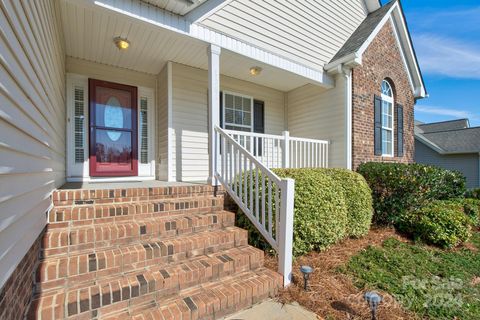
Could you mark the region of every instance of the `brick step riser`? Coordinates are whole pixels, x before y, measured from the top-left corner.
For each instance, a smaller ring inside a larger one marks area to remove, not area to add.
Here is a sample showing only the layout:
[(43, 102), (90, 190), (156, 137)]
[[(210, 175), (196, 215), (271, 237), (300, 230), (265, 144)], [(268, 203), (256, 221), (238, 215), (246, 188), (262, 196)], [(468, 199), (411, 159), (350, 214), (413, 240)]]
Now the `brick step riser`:
[[(170, 187), (148, 188), (109, 189), (91, 190), (57, 190), (52, 194), (54, 206), (62, 206), (78, 204), (98, 204), (122, 202), (130, 202), (156, 200), (177, 198), (196, 197), (203, 197), (215, 195), (214, 188), (209, 186), (191, 186), (187, 187)], [(216, 194), (223, 194), (219, 190)]]
[(62, 208), (55, 207), (50, 211), (48, 220), (50, 228), (61, 227), (65, 227), (71, 225), (80, 225), (100, 223), (108, 223), (132, 219), (154, 217), (161, 215), (173, 215), (216, 212), (223, 210), (223, 199), (217, 198), (211, 198), (209, 199), (193, 200), (170, 203), (119, 204), (107, 206), (77, 206)]
[(55, 229), (47, 231), (43, 239), (43, 253), (45, 257), (94, 249), (99, 249), (131, 244), (135, 242), (144, 241), (154, 238), (171, 238), (176, 236), (196, 233), (204, 231), (215, 230), (234, 225), (234, 214), (224, 211), (218, 214), (214, 214), (168, 220), (149, 220), (141, 222), (136, 222), (126, 223), (122, 225), (97, 225), (89, 227), (83, 227), (79, 229)]
[(124, 273), (151, 266), (173, 262), (178, 262), (202, 255), (210, 254), (236, 247), (248, 245), (248, 233), (241, 229), (235, 229), (234, 231), (213, 237), (201, 238), (183, 242), (175, 241), (156, 242), (137, 246), (127, 252), (123, 252), (119, 249), (96, 252), (70, 257), (66, 257), (43, 261), (38, 267), (36, 287), (38, 292), (55, 288), (60, 288), (70, 284), (88, 283), (116, 273)]
[(233, 251), (229, 251), (210, 257), (177, 267), (138, 272), (122, 279), (111, 281), (103, 281), (93, 286), (70, 290), (67, 296), (62, 296), (67, 300), (62, 304), (66, 307), (62, 316), (68, 317), (91, 316), (93, 310), (99, 317), (129, 306), (141, 304), (147, 301), (162, 301), (177, 295), (181, 290), (243, 272), (254, 270), (263, 266), (263, 252), (259, 250)]
[(128, 309), (117, 311), (110, 314), (103, 314), (102, 319), (110, 320), (131, 319), (137, 320), (158, 319), (180, 320), (187, 319), (220, 319), (230, 314), (234, 313), (251, 306), (277, 294), (281, 286), (281, 278), (278, 274), (273, 276), (271, 272), (259, 270), (257, 277), (250, 279), (231, 281), (227, 281), (224, 287), (212, 288), (210, 285), (208, 291), (194, 290), (190, 292), (183, 293), (174, 299), (160, 302), (161, 306), (155, 301), (149, 301), (129, 307)]

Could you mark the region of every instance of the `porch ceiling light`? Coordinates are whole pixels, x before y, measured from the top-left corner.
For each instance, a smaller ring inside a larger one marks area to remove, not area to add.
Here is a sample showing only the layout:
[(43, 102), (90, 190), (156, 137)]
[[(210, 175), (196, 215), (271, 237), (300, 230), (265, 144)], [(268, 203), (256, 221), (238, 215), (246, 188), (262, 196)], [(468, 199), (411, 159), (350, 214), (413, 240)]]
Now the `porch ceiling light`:
[(130, 42), (126, 39), (119, 37), (115, 37), (114, 40), (114, 42), (116, 46), (119, 50), (127, 50), (129, 48), (130, 44)]
[(261, 67), (255, 66), (250, 68), (250, 74), (253, 76), (261, 75), (259, 74), (261, 73), (263, 69)]

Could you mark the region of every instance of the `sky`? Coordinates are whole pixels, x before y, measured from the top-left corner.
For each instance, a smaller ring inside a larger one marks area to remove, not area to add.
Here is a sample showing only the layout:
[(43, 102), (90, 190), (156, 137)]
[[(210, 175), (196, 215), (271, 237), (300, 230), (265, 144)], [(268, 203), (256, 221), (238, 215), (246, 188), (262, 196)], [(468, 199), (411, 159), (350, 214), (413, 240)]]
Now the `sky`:
[(480, 0), (403, 0), (402, 3), (412, 38), (424, 79), (429, 98), (417, 101), (415, 109), (415, 119), (425, 122), (432, 122), (464, 118), (469, 118), (471, 126), (480, 126)]

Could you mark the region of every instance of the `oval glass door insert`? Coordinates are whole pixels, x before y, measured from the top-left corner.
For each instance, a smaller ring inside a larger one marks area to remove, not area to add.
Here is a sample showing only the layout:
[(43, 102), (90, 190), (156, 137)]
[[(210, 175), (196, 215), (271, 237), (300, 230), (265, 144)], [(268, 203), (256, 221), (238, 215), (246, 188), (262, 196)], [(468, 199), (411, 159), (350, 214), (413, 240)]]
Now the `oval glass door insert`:
[[(107, 102), (104, 111), (104, 122), (106, 127), (117, 128), (124, 128), (124, 119), (123, 110), (119, 101), (116, 97), (110, 97)], [(117, 141), (121, 136), (123, 132), (113, 131), (107, 131), (108, 137), (113, 141)]]

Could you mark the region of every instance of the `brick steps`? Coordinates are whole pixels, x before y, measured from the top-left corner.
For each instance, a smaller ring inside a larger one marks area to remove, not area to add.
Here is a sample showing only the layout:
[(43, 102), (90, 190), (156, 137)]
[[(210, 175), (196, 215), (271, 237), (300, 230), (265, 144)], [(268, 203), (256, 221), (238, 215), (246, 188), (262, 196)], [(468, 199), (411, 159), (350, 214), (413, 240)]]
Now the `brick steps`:
[(94, 248), (99, 249), (116, 245), (125, 245), (137, 241), (147, 240), (153, 238), (165, 238), (173, 236), (223, 228), (234, 225), (234, 213), (226, 211), (220, 211), (216, 213), (191, 215), (193, 214), (160, 217), (156, 218), (144, 219), (114, 223), (110, 223), (90, 225), (48, 229), (43, 240), (44, 256), (49, 256), (68, 252), (90, 250)]
[[(244, 272), (257, 269), (263, 263), (263, 251), (246, 246), (239, 248), (234, 248), (219, 253), (201, 256), (179, 263), (170, 265), (166, 264), (132, 272), (106, 277), (90, 285), (78, 285), (61, 291), (55, 290), (45, 293), (34, 303), (41, 307), (52, 301), (60, 306), (55, 312), (61, 314), (61, 317), (70, 317), (86, 313), (90, 317), (92, 310), (97, 310), (98, 314), (104, 314), (130, 306), (134, 306), (150, 300), (161, 301), (178, 294), (181, 290), (222, 278)], [(40, 308), (43, 312), (38, 316), (44, 316), (50, 311)]]
[(247, 245), (248, 239), (247, 231), (236, 227), (229, 227), (224, 229), (164, 239), (155, 239), (116, 248), (100, 250), (93, 250), (83, 253), (76, 252), (58, 257), (49, 257), (42, 261), (37, 272), (37, 286), (39, 290), (43, 290), (68, 285), (73, 282), (79, 283), (93, 281), (110, 274), (126, 272), (150, 266), (178, 261), (183, 261), (191, 257), (217, 252), (235, 247)]
[(248, 232), (234, 226), (235, 214), (224, 210), (224, 199), (222, 194), (216, 195), (211, 186), (192, 185), (171, 187), (77, 190), (60, 190), (53, 193), (54, 208), (49, 212), (47, 230), (43, 239), (42, 258), (36, 274), (35, 298), (31, 304), (27, 319), (36, 319), (217, 319), (275, 294), (282, 283), (281, 275), (263, 268), (263, 251), (248, 246)]
[(98, 204), (107, 203), (128, 202), (149, 201), (161, 199), (194, 197), (203, 196), (213, 196), (215, 192), (213, 187), (205, 185), (192, 185), (190, 186), (174, 186), (164, 187), (142, 188), (105, 189), (77, 190), (57, 190), (53, 195), (53, 204), (56, 206), (63, 206), (85, 204)]
[(223, 197), (204, 196), (200, 197), (180, 198), (171, 198), (156, 200), (149, 200), (134, 202), (119, 202), (104, 204), (70, 205), (64, 206), (56, 206), (50, 211), (48, 219), (50, 228), (71, 226), (101, 223), (111, 223), (129, 220), (142, 219), (154, 217), (161, 215), (173, 215), (184, 214), (209, 213), (223, 210)]
[(158, 319), (169, 319), (174, 320), (189, 319), (193, 320), (200, 319), (219, 319), (227, 315), (243, 309), (270, 297), (274, 297), (283, 283), (280, 274), (264, 268), (259, 269), (242, 273), (232, 277), (223, 278), (221, 282), (215, 282), (200, 286), (196, 288), (182, 291), (177, 297), (164, 301), (149, 301), (142, 305), (131, 306), (119, 312), (109, 315), (100, 315), (104, 319), (112, 320), (129, 319), (137, 320)]

